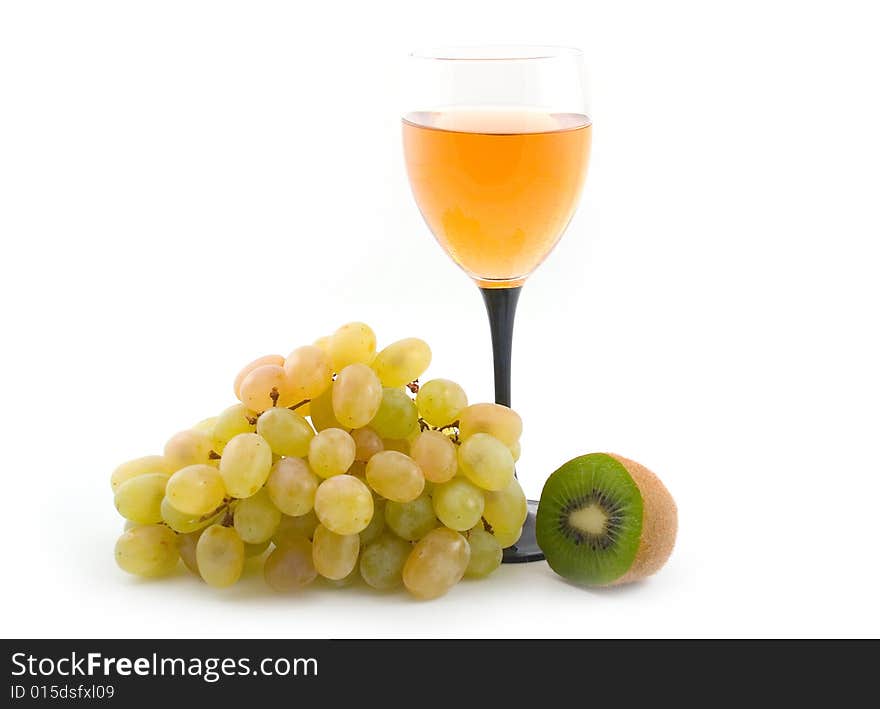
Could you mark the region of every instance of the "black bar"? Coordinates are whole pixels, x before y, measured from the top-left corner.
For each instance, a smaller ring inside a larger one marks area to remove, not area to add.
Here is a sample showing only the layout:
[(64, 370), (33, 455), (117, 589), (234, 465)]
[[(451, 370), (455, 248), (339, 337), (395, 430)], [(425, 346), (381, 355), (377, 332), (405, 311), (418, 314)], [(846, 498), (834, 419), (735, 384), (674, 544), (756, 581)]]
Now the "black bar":
[(495, 397), (496, 403), (511, 407), (511, 374), (512, 342), (515, 314), (521, 286), (506, 288), (481, 288), (489, 319), (493, 346)]

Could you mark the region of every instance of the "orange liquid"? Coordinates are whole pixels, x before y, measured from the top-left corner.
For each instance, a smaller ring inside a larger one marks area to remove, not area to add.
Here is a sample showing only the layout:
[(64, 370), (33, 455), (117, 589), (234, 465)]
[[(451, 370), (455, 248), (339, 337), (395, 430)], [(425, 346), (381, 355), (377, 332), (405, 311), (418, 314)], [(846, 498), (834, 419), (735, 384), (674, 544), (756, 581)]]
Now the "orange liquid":
[(403, 138), (408, 173), (415, 199), (430, 229), (450, 256), (483, 287), (509, 287), (521, 284), (554, 248), (575, 211), (588, 166), (591, 143), (591, 122), (587, 116), (575, 114), (550, 114), (531, 111), (461, 109), (445, 112), (407, 114), (403, 120)]

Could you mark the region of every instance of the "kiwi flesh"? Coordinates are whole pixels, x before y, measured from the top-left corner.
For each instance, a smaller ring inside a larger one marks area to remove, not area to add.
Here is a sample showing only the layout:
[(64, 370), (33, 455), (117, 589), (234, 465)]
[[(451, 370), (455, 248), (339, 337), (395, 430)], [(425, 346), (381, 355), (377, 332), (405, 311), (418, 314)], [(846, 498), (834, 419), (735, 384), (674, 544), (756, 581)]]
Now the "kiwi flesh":
[(628, 583), (653, 574), (663, 566), (672, 552), (677, 531), (677, 510), (674, 500), (659, 478), (642, 465), (616, 454), (593, 453), (573, 459), (562, 466), (548, 478), (541, 495), (536, 522), (537, 541), (552, 569), (565, 578), (586, 585), (601, 586)]

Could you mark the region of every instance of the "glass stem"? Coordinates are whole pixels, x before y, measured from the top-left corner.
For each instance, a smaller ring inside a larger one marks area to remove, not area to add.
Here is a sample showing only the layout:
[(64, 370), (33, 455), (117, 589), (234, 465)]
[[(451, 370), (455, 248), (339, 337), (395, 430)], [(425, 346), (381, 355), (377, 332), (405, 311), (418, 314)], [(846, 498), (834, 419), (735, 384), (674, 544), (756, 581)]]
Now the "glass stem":
[(512, 342), (515, 313), (521, 286), (505, 288), (480, 288), (486, 307), (490, 324), (493, 350), (494, 368), (495, 399), (496, 403), (511, 407), (511, 370)]

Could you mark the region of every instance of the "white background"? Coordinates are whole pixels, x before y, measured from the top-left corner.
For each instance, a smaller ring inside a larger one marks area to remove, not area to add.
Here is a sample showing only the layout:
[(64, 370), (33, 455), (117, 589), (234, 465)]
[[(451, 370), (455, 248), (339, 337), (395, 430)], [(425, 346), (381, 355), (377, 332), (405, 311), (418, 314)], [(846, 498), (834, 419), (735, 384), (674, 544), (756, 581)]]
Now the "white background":
[[(4, 2), (0, 11), (0, 228), (2, 499), (2, 634), (9, 636), (875, 636), (880, 635), (878, 550), (878, 362), (878, 164), (880, 160), (876, 28), (865, 2), (485, 2), (399, 3), (151, 2)], [(475, 401), (492, 398), (489, 335), (479, 294), (430, 237), (411, 199), (402, 164), (396, 78), (407, 51), (420, 45), (527, 42), (583, 46), (593, 75), (594, 157), (581, 207), (561, 244), (523, 290), (516, 333), (513, 401), (525, 420), (520, 476), (532, 497), (555, 467), (579, 453), (609, 449), (640, 460), (660, 474), (679, 502), (681, 535), (669, 565), (648, 583), (596, 592), (567, 585), (543, 563), (503, 568), (488, 581), (465, 583), (431, 604), (357, 590), (314, 589), (294, 597), (273, 595), (257, 577), (218, 593), (185, 574), (160, 582), (139, 582), (116, 569), (111, 551), (122, 524), (113, 507), (107, 476), (119, 461), (160, 450), (167, 436), (232, 403), (231, 381), (239, 366), (259, 354), (287, 351), (356, 318), (372, 323), (383, 343), (411, 334), (428, 339), (435, 353), (429, 375), (457, 378)]]

